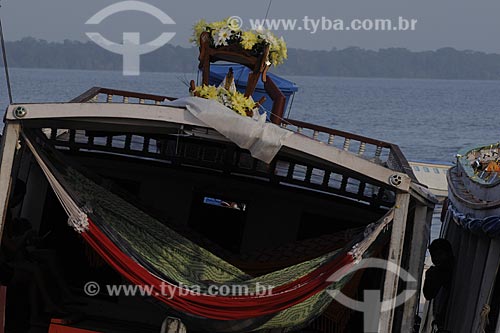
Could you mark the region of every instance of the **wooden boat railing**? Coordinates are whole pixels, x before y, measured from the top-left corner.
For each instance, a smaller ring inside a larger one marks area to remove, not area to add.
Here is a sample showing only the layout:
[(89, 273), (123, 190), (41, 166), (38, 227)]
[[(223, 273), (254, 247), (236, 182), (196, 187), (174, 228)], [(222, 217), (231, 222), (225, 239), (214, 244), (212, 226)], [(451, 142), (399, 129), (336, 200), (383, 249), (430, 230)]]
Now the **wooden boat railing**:
[[(171, 101), (176, 99), (176, 98), (158, 95), (141, 93), (98, 87), (93, 87), (79, 96), (71, 100), (70, 103), (105, 102), (110, 103), (114, 102), (127, 103), (134, 103), (134, 99), (139, 104), (152, 104), (159, 105), (166, 100)], [(116, 100), (115, 97), (121, 98), (121, 101)]]
[(398, 145), (387, 142), (366, 137), (351, 133), (292, 119), (284, 119), (281, 126), (298, 133), (304, 135), (324, 143), (366, 158), (380, 164), (384, 164), (390, 169), (407, 174), (413, 181), (418, 182), (411, 167), (400, 149)]
[[(393, 170), (407, 174), (413, 181), (418, 183), (417, 179), (398, 145), (387, 142), (366, 137), (351, 133), (292, 119), (283, 119), (281, 125), (290, 130), (335, 147), (352, 153), (370, 160), (376, 163), (384, 165)], [(98, 87), (94, 87), (69, 102), (74, 103), (98, 102), (107, 103), (132, 103), (161, 105), (162, 102), (175, 100), (176, 98), (164, 96)]]

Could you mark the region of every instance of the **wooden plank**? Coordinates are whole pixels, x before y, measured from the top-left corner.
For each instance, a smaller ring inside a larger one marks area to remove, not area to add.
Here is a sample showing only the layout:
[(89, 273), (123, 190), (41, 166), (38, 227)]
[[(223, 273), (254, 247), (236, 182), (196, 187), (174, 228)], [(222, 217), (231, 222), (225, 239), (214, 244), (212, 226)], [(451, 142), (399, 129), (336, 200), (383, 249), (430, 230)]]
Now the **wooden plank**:
[[(50, 103), (48, 104), (33, 104), (25, 105), (28, 114), (22, 119), (52, 119), (56, 118), (85, 121), (92, 120), (96, 122), (105, 121), (110, 123), (114, 121), (121, 122), (125, 119), (140, 121), (150, 120), (160, 122), (167, 122), (205, 127), (207, 126), (188, 111), (182, 108), (139, 104), (106, 103)], [(394, 189), (405, 192), (409, 190), (411, 180), (406, 174), (397, 172), (375, 163), (366, 160), (354, 154), (347, 152), (298, 134), (290, 135), (283, 143), (283, 146), (297, 150), (354, 171), (375, 181), (389, 186)], [(401, 177), (401, 184), (397, 186), (392, 185), (389, 180), (392, 175), (397, 175)], [(13, 112), (18, 105), (13, 105), (8, 108), (7, 119), (15, 120)]]
[[(476, 309), (476, 313), (481, 311), (483, 305), (490, 304), (491, 300), (491, 294), (500, 265), (500, 240), (496, 239), (491, 241), (485, 265), (484, 273), (482, 278), (481, 285), (479, 292)], [(472, 328), (473, 328), (472, 332), (478, 332), (480, 323), (480, 316), (476, 315)], [(500, 319), (497, 325), (496, 332), (499, 333), (500, 331)]]
[(392, 274), (386, 274), (385, 277), (383, 293), (383, 300), (390, 300), (392, 304), (391, 309), (388, 311), (380, 313), (379, 332), (391, 333), (393, 329), (393, 323), (394, 319), (396, 298), (398, 291), (399, 273), (401, 264), (407, 219), (410, 196), (410, 193), (398, 193), (396, 197), (395, 212), (392, 228), (390, 245), (388, 257), (388, 261), (392, 262), (398, 266), (397, 271)]
[(411, 255), (410, 258), (408, 272), (418, 280), (417, 287), (417, 293), (406, 302), (404, 306), (402, 325), (401, 332), (412, 332), (414, 325), (416, 310), (419, 304), (419, 297), (422, 284), (422, 278), (424, 266), (424, 260), (421, 259), (426, 257), (425, 256), (429, 242), (433, 209), (431, 209), (425, 205), (416, 204), (412, 234), (412, 238), (410, 250)]
[(433, 210), (435, 206), (438, 202), (437, 198), (426, 188), (422, 186), (412, 182), (411, 186), (410, 187), (410, 191), (413, 199), (417, 200), (420, 203), (427, 206)]
[[(458, 260), (460, 251), (463, 247), (463, 230), (456, 225), (449, 214), (448, 216), (447, 225), (446, 233), (440, 235), (440, 238), (445, 238), (451, 243), (454, 255), (456, 259), (455, 262), (455, 266), (458, 267)], [(454, 304), (454, 291), (457, 287), (460, 277), (455, 277), (455, 271), (452, 280), (451, 288), (446, 318), (445, 321), (445, 325), (448, 325), (447, 321), (450, 313), (452, 313), (452, 309)]]
[[(466, 302), (466, 296), (463, 291), (468, 289), (469, 283), (470, 273), (468, 269), (463, 269), (461, 270), (455, 270), (453, 280), (454, 285), (452, 288), (451, 296), (448, 304), (448, 312), (446, 326), (450, 331), (459, 333), (462, 332), (467, 332), (461, 330), (463, 324), (462, 320), (463, 311), (469, 306)], [(460, 243), (460, 247), (458, 257), (459, 260), (455, 263), (455, 267), (464, 268), (469, 268), (470, 262), (469, 253), (470, 255), (471, 239), (471, 234), (462, 230), (457, 230), (461, 234)]]
[(280, 125), (283, 120), (284, 110), (285, 112), (286, 99), (284, 95), (278, 87), (270, 77), (267, 77), (267, 79), (264, 83), (264, 87), (267, 93), (272, 100), (273, 104), (270, 117), (270, 121), (275, 124)]
[(7, 122), (3, 134), (0, 149), (0, 214), (1, 218), (0, 223), (0, 240), (1, 240), (3, 232), (10, 194), (12, 179), (12, 169), (20, 132), (20, 125), (16, 122)]
[[(468, 266), (471, 273), (471, 277), (469, 280), (469, 287), (467, 291), (467, 297), (466, 302), (470, 307), (468, 310), (464, 311), (463, 322), (464, 324), (462, 329), (473, 332), (472, 327), (473, 322), (476, 322), (480, 316), (481, 310), (484, 304), (479, 303), (479, 295), (482, 288), (482, 279), (490, 245), (490, 241), (487, 237), (481, 238), (471, 235), (476, 241), (476, 246), (470, 252), (472, 260), (472, 265)], [(471, 309), (475, 309), (477, 311), (472, 311)]]
[[(150, 120), (162, 122), (170, 122), (182, 124), (194, 125), (202, 127), (207, 127), (204, 123), (199, 120), (188, 111), (182, 108), (178, 108), (145, 104), (100, 103), (47, 103), (43, 104), (24, 104), (27, 113), (22, 120), (39, 119), (52, 119), (56, 118), (65, 119), (70, 119), (93, 118), (92, 120), (98, 122), (100, 118), (107, 119), (105, 118), (144, 120)], [(10, 105), (6, 114), (6, 119), (11, 120), (18, 120), (14, 115), (14, 110), (20, 105)]]

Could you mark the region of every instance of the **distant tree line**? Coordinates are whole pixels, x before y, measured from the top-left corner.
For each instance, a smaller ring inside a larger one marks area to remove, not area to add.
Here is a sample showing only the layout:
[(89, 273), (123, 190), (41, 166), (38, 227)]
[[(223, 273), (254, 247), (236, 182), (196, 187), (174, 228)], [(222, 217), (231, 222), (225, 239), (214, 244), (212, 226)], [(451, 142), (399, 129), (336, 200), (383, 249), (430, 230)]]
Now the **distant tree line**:
[[(500, 55), (474, 51), (460, 51), (453, 48), (442, 48), (435, 51), (414, 52), (403, 48), (389, 48), (376, 51), (353, 47), (339, 50), (320, 51), (297, 49), (289, 49), (288, 62), (272, 71), (280, 74), (294, 75), (357, 77), (418, 78), (453, 79), (477, 79), (496, 80), (500, 79)], [(19, 41), (6, 42), (10, 67), (35, 68), (81, 69), (90, 70), (122, 70), (122, 56), (106, 51), (92, 42), (69, 41), (59, 42), (49, 42), (32, 38), (25, 38)], [(142, 71), (167, 72), (192, 72), (196, 70), (197, 62), (197, 50), (168, 44), (156, 51), (142, 57), (141, 66)]]

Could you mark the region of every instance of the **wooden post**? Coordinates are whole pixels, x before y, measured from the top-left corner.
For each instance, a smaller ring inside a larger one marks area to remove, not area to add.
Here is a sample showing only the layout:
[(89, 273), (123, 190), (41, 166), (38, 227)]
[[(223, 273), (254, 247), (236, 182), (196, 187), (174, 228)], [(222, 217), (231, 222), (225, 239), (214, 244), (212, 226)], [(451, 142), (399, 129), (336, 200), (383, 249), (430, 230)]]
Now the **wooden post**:
[(397, 271), (393, 273), (386, 273), (385, 277), (383, 293), (383, 300), (390, 300), (393, 305), (389, 311), (382, 312), (380, 316), (379, 327), (379, 332), (390, 333), (392, 332), (395, 309), (395, 303), (398, 290), (399, 271), (401, 264), (403, 249), (408, 211), (410, 197), (410, 193), (397, 193), (396, 198), (394, 219), (393, 221), (388, 259), (388, 261), (392, 262), (398, 266)]
[(277, 124), (281, 124), (284, 113), (285, 106), (286, 102), (286, 99), (284, 95), (271, 78), (269, 77), (264, 84), (265, 89), (268, 94), (271, 98), (273, 102), (273, 106), (271, 112), (270, 119), (272, 123)]
[(10, 194), (12, 179), (12, 169), (17, 146), (19, 137), (20, 129), (19, 123), (6, 122), (2, 138), (0, 149), (0, 218), (1, 216), (0, 225), (0, 242), (2, 237)]
[(251, 72), (253, 73), (249, 73), (247, 83), (247, 85), (244, 96), (247, 97), (251, 97), (254, 92), (260, 78), (260, 72)]
[(419, 282), (417, 285), (417, 293), (405, 303), (404, 308), (401, 330), (401, 332), (412, 332), (414, 325), (416, 309), (419, 306), (418, 301), (422, 282), (420, 277), (422, 277), (424, 266), (424, 262), (422, 259), (425, 255), (429, 241), (433, 209), (418, 202), (415, 211), (410, 252), (411, 253), (408, 271), (413, 277), (417, 278)]
[[(494, 286), (495, 281), (496, 277), (499, 272), (500, 262), (500, 240), (496, 239), (491, 241), (490, 244), (488, 254), (484, 268), (484, 271), (479, 291), (479, 296), (477, 302), (476, 311), (480, 312), (484, 304), (490, 304), (491, 300), (491, 293)], [(472, 332), (478, 332), (480, 324), (480, 315), (476, 313), (474, 321), (472, 328)], [(499, 333), (500, 331), (500, 319), (497, 325), (496, 332)]]

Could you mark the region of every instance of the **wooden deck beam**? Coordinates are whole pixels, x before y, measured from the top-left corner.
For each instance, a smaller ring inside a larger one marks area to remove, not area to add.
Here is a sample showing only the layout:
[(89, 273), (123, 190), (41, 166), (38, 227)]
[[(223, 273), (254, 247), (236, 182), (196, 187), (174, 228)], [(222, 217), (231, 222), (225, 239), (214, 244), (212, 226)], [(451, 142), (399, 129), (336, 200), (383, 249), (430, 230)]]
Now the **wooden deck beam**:
[[(170, 122), (179, 124), (206, 127), (206, 125), (195, 117), (186, 109), (163, 106), (140, 104), (102, 103), (50, 103), (48, 104), (27, 104), (10, 106), (6, 115), (7, 119), (16, 120), (15, 111), (17, 107), (23, 106), (27, 112), (22, 118), (23, 120), (38, 119), (67, 119), (87, 121), (92, 120), (111, 124), (119, 119), (122, 125), (126, 118), (130, 124), (140, 121)], [(360, 157), (356, 155), (298, 134), (293, 134), (284, 141), (283, 146), (306, 153), (353, 171), (401, 192), (409, 191), (411, 179), (405, 174), (394, 171)], [(401, 183), (397, 186), (390, 182), (390, 178), (395, 175), (399, 177)]]
[(6, 122), (1, 142), (0, 151), (0, 218), (1, 216), (0, 225), (0, 240), (1, 240), (3, 232), (8, 207), (8, 203), (10, 195), (12, 180), (12, 171), (15, 155), (17, 148), (20, 130), (20, 124), (16, 122)]
[(429, 207), (418, 202), (415, 210), (412, 233), (412, 238), (409, 252), (412, 254), (409, 261), (408, 271), (418, 282), (416, 287), (417, 291), (404, 305), (401, 332), (412, 332), (414, 325), (416, 311), (419, 305), (419, 295), (420, 295), (423, 282), (421, 278), (423, 276), (424, 264), (425, 253), (426, 253), (429, 242), (434, 207)]
[[(476, 307), (475, 306), (476, 311), (471, 332), (479, 332), (481, 324), (481, 317), (480, 313), (484, 305), (492, 303), (492, 294), (496, 277), (499, 273), (500, 261), (500, 240), (496, 239), (491, 241), (488, 252), (482, 278), (479, 286), (480, 286)], [(498, 321), (496, 332), (500, 333), (500, 321)]]

